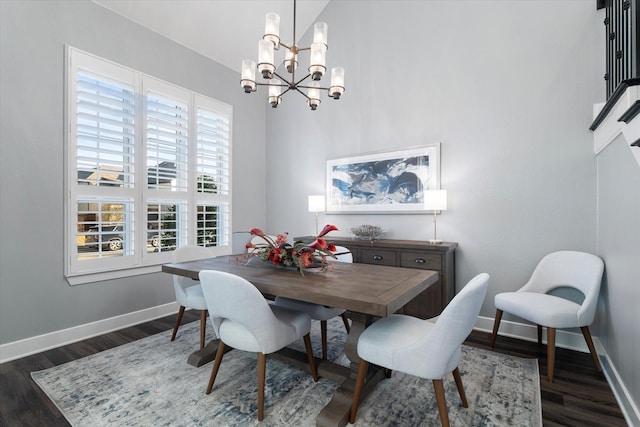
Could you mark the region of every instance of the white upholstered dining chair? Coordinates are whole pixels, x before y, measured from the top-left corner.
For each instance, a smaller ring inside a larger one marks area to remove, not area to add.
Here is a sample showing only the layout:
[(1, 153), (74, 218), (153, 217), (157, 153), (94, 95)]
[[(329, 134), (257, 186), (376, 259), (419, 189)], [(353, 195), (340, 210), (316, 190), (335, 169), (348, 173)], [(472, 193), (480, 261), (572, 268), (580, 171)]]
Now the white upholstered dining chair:
[(214, 330), (220, 340), (206, 393), (211, 393), (221, 362), (227, 346), (240, 350), (258, 353), (258, 420), (262, 421), (264, 417), (264, 391), (266, 372), (266, 358), (268, 354), (276, 352), (303, 337), (314, 382), (319, 380), (312, 351), (310, 337), (310, 318), (306, 313), (298, 312), (268, 304), (258, 289), (244, 278), (225, 272), (206, 270), (199, 273), (203, 291)]
[(405, 315), (394, 315), (378, 320), (363, 331), (358, 340), (357, 351), (360, 361), (349, 422), (354, 423), (356, 417), (365, 378), (370, 363), (392, 370), (427, 379), (432, 379), (441, 422), (444, 427), (449, 426), (448, 412), (442, 378), (445, 374), (452, 372), (464, 408), (468, 406), (458, 366), (461, 355), (461, 346), (475, 324), (488, 287), (489, 275), (484, 272), (474, 277), (452, 300), (434, 322)]
[[(494, 347), (503, 312), (510, 313), (537, 325), (538, 343), (542, 344), (542, 326), (547, 328), (547, 375), (549, 382), (553, 382), (555, 351), (555, 337), (557, 328), (580, 328), (584, 337), (597, 370), (602, 370), (588, 327), (594, 319), (604, 267), (603, 261), (598, 257), (589, 253), (574, 251), (559, 251), (545, 255), (536, 267), (527, 283), (516, 291), (497, 294), (494, 299), (496, 310), (491, 346)], [(565, 287), (576, 289), (585, 296), (581, 304), (562, 297), (548, 294), (555, 289)]]
[[(204, 348), (206, 328), (207, 307), (200, 284), (200, 282), (183, 276), (173, 275), (174, 290), (177, 302), (180, 306), (170, 341), (174, 341), (184, 313), (186, 308), (200, 310), (200, 349)], [(188, 261), (196, 259), (212, 258), (213, 254), (207, 248), (200, 246), (180, 246), (173, 253), (173, 262), (175, 263)]]
[[(348, 334), (350, 331), (350, 326), (347, 314), (345, 309), (329, 307), (323, 305), (282, 297), (275, 297), (275, 304), (279, 306), (305, 312), (314, 320), (319, 320), (321, 327), (322, 353), (322, 359), (327, 360), (327, 321), (337, 316), (341, 316), (344, 325)], [(353, 255), (346, 247), (336, 246), (335, 256), (337, 262), (353, 263)]]

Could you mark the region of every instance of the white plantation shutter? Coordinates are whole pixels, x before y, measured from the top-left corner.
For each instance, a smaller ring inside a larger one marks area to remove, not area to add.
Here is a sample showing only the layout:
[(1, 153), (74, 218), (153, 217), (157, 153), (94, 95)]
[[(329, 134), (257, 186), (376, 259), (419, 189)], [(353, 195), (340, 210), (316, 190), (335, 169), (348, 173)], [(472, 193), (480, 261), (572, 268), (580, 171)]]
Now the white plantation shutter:
[[(188, 103), (189, 92), (181, 93), (184, 99), (161, 94), (153, 90), (145, 92), (146, 106), (146, 148), (148, 183), (148, 189), (170, 189), (174, 191), (186, 191), (188, 187), (187, 173), (188, 155), (188, 138), (189, 134), (188, 125), (189, 120)], [(160, 86), (161, 82), (145, 80), (145, 86)], [(173, 93), (178, 90), (174, 88), (169, 88)]]
[(205, 246), (230, 246), (230, 203), (231, 185), (230, 176), (231, 154), (231, 110), (229, 106), (204, 97), (195, 96), (196, 110), (196, 139), (197, 143), (196, 158), (196, 187), (197, 227), (196, 231), (197, 244)]
[(202, 192), (229, 195), (229, 175), (230, 153), (229, 147), (230, 133), (230, 116), (224, 112), (220, 112), (204, 106), (197, 106), (197, 169), (198, 191)]
[(123, 186), (132, 187), (135, 169), (133, 164), (134, 146), (134, 94), (132, 85), (114, 80), (80, 69), (77, 74), (77, 100), (76, 123), (77, 147), (77, 167), (78, 183), (89, 185)]
[[(196, 244), (211, 247), (214, 254), (230, 254), (231, 216), (231, 106), (214, 100), (72, 48), (67, 48), (67, 154), (65, 186), (68, 196), (65, 206), (66, 221), (65, 272), (71, 284), (91, 281), (92, 275), (100, 275), (99, 279), (153, 271), (147, 268), (171, 261), (171, 252), (181, 245)], [(121, 274), (113, 271), (130, 272)]]

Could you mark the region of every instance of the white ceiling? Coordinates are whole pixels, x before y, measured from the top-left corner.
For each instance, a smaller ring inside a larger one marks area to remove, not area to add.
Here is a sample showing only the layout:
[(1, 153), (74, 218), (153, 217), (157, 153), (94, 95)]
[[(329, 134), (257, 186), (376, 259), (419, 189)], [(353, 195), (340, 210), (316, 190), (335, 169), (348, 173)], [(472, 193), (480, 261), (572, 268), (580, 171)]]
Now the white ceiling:
[[(269, 12), (274, 12), (280, 15), (280, 37), (284, 43), (291, 43), (293, 36), (293, 0), (93, 0), (95, 3), (195, 51), (239, 72), (243, 58), (257, 60), (258, 52), (258, 41), (264, 33), (265, 15)], [(315, 21), (329, 0), (298, 0), (296, 8), (296, 38), (299, 39)]]

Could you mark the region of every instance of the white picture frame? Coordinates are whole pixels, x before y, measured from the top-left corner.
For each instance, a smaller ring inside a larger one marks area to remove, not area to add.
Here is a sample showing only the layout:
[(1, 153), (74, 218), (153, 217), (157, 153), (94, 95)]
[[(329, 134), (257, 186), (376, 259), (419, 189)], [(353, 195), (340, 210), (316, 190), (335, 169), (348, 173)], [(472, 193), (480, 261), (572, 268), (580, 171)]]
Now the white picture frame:
[(327, 212), (343, 214), (352, 213), (424, 213), (424, 189), (440, 189), (440, 143), (430, 145), (383, 152), (379, 152), (327, 160), (326, 184)]

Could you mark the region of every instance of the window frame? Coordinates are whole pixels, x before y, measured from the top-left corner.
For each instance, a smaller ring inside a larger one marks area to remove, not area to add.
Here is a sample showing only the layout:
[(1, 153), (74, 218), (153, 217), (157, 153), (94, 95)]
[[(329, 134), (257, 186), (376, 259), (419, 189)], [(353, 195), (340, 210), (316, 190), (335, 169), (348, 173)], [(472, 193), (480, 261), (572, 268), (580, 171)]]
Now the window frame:
[[(175, 247), (198, 244), (199, 203), (223, 207), (216, 218), (223, 228), (222, 234), (217, 233), (216, 246), (208, 246), (213, 256), (231, 254), (232, 242), (232, 136), (233, 107), (228, 104), (88, 53), (67, 45), (65, 49), (65, 122), (64, 235), (65, 277), (71, 285), (151, 273), (161, 271), (161, 265), (172, 260), (172, 250), (150, 252), (147, 248), (148, 232), (148, 206), (156, 204), (180, 204), (186, 207), (186, 218), (181, 218), (181, 232), (175, 236)], [(104, 76), (106, 80), (133, 86), (134, 102), (133, 187), (119, 186), (110, 187), (78, 185), (77, 78), (79, 70), (86, 70), (93, 75)], [(176, 191), (169, 189), (152, 189), (148, 183), (147, 122), (147, 97), (149, 93), (160, 94), (187, 103), (186, 143), (185, 147), (187, 188)], [(132, 254), (91, 259), (79, 259), (78, 243), (79, 205), (82, 201), (116, 201), (125, 200), (131, 204), (131, 220), (123, 219), (125, 227), (133, 238), (129, 243), (132, 247)], [(198, 132), (197, 111), (203, 108), (228, 126), (226, 139), (221, 140), (225, 152), (228, 190), (225, 194), (198, 192)]]

